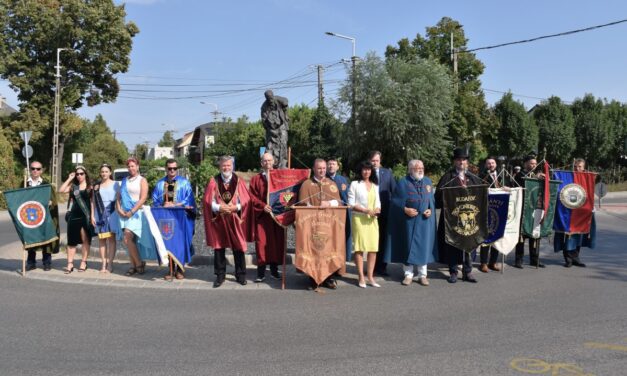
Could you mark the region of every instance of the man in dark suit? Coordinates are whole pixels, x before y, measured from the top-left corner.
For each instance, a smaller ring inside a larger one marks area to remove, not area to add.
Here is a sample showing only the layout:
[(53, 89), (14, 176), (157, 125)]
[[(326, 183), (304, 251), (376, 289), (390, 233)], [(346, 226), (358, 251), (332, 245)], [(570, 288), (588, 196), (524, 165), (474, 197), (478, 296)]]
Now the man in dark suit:
[(396, 181), (391, 170), (386, 168), (381, 167), (381, 151), (370, 151), (368, 158), (376, 171), (379, 184), (379, 193), (381, 205), (381, 212), (378, 217), (379, 233), (379, 252), (377, 252), (377, 257), (375, 265), (375, 274), (382, 276), (389, 276), (386, 269), (387, 265), (384, 261), (384, 257), (387, 234), (387, 220), (392, 194), (396, 186)]
[[(478, 282), (472, 274), (472, 267), (471, 256), (463, 251), (445, 242), (445, 233), (444, 214), (441, 210), (439, 219), (438, 232), (438, 240), (439, 262), (448, 264), (450, 276), (449, 275), (448, 283), (457, 283), (458, 265), (462, 263), (462, 280), (473, 283)], [(479, 177), (467, 171), (468, 167), (468, 153), (460, 148), (456, 148), (453, 154), (453, 161), (454, 167), (442, 176), (439, 180), (435, 194), (436, 208), (443, 209), (442, 188), (449, 187), (461, 187), (484, 184)]]
[[(498, 271), (502, 270), (497, 263), (499, 252), (494, 248), (490, 248), (490, 246), (480, 246), (480, 266), (479, 270), (484, 273), (488, 273), (488, 270)], [(496, 157), (489, 156), (485, 161), (485, 171), (480, 176), (484, 183), (488, 185), (492, 188), (500, 188), (502, 185), (498, 178), (497, 165)]]

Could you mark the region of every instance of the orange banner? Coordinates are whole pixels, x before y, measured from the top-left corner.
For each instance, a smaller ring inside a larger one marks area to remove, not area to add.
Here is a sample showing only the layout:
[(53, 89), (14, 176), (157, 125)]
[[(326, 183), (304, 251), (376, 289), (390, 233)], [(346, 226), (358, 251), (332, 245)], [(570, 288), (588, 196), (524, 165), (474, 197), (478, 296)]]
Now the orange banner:
[(316, 283), (320, 284), (334, 272), (344, 268), (345, 264), (345, 235), (346, 207), (325, 208), (315, 207), (297, 207), (296, 212), (295, 226), (296, 234), (296, 256), (295, 267), (314, 279)]

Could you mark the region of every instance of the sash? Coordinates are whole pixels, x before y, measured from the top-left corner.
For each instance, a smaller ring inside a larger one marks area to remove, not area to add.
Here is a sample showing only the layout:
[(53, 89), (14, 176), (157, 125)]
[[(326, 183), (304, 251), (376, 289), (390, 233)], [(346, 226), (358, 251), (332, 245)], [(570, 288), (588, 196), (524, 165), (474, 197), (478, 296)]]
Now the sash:
[(123, 178), (120, 190), (121, 205), (123, 210), (128, 212), (129, 211), (134, 207), (137, 202), (138, 201), (133, 200), (128, 192), (126, 184), (127, 184), (127, 178)]
[[(100, 190), (100, 185), (97, 185), (98, 189), (94, 189), (94, 202), (95, 210), (97, 211), (99, 220), (95, 223), (100, 232), (109, 232), (110, 230), (109, 226), (110, 218), (110, 212), (112, 211), (105, 207), (101, 196), (99, 192)], [(115, 206), (115, 200), (110, 204)]]
[(85, 216), (87, 220), (87, 223), (91, 223), (90, 219), (91, 217), (91, 213), (86, 202), (85, 202), (80, 193), (80, 187), (77, 185), (72, 185), (72, 194), (74, 198), (74, 200), (77, 204)]
[(226, 188), (220, 173), (216, 178), (217, 187), (218, 189), (218, 193), (225, 204), (229, 204), (235, 196), (237, 189), (238, 179), (236, 174), (232, 174), (232, 177), (230, 181), (228, 189)]

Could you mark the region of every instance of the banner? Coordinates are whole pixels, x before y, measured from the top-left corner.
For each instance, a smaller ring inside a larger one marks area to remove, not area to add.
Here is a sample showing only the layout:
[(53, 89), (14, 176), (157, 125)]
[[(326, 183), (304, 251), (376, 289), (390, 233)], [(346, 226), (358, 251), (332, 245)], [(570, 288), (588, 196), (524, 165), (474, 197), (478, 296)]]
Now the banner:
[(156, 260), (160, 266), (168, 266), (169, 264), (168, 253), (158, 225), (152, 214), (152, 207), (145, 205), (141, 209), (143, 213), (142, 218), (142, 230), (141, 235), (137, 241), (138, 250), (142, 259), (145, 260)]
[(488, 235), (483, 244), (490, 244), (503, 237), (507, 221), (510, 193), (502, 189), (490, 188), (488, 195)]
[(471, 252), (484, 242), (488, 235), (488, 185), (478, 185), (476, 186), (460, 187), (442, 188), (443, 208), (445, 227), (445, 239), (447, 244), (467, 252)]
[(555, 170), (553, 179), (562, 181), (558, 189), (558, 196), (553, 229), (558, 232), (562, 232), (572, 234), (585, 234), (589, 233), (592, 219), (592, 212), (594, 208), (594, 193), (596, 174), (589, 172), (576, 172)]
[(194, 232), (195, 216), (191, 210), (180, 207), (153, 207), (151, 210), (152, 215), (159, 229), (165, 247), (168, 255), (172, 257), (174, 263), (184, 271), (184, 266), (191, 261), (193, 254), (192, 242)]
[(17, 189), (3, 192), (6, 199), (9, 212), (19, 237), (25, 249), (37, 247), (51, 243), (58, 240), (58, 236), (49, 207), (52, 196), (51, 185), (46, 184), (40, 186)]
[(520, 225), (522, 216), (523, 194), (523, 188), (519, 187), (514, 188), (510, 188), (509, 195), (507, 217), (507, 222), (504, 231), (504, 236), (495, 241), (492, 245), (495, 248), (501, 253), (507, 255), (513, 250), (519, 241), (520, 233)]
[(542, 209), (545, 199), (544, 192), (545, 181), (533, 178), (525, 178), (525, 189), (522, 228), (523, 235), (536, 239), (552, 235), (552, 231), (558, 188), (561, 182), (556, 180), (550, 180), (549, 185), (550, 189), (549, 204), (548, 211), (545, 213)]
[(346, 207), (327, 208), (313, 207), (295, 207), (295, 221), (296, 239), (295, 264), (296, 268), (313, 278), (317, 284), (321, 284), (324, 280), (336, 271), (344, 267), (345, 263), (345, 239)]
[(310, 174), (310, 169), (274, 169), (269, 171), (268, 177), (268, 192), (267, 203), (272, 209), (272, 216), (276, 223), (284, 227), (291, 225), (295, 219), (295, 215), (292, 206), (296, 204), (298, 200), (298, 193), (303, 182), (309, 178)]

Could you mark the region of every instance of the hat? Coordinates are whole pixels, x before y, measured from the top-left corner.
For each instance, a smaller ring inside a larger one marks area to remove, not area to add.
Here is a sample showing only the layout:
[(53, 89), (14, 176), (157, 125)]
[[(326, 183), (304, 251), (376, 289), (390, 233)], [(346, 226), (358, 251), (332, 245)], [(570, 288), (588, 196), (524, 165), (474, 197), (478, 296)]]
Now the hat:
[(453, 152), (453, 159), (463, 158), (464, 159), (468, 159), (469, 157), (469, 156), (466, 150), (462, 148), (455, 148)]
[(536, 155), (532, 154), (530, 154), (526, 155), (523, 159), (523, 163), (527, 163), (529, 161), (533, 159), (536, 159)]

